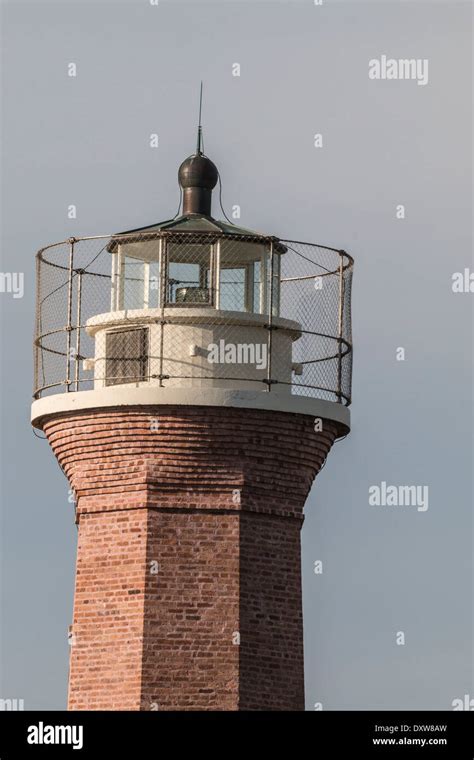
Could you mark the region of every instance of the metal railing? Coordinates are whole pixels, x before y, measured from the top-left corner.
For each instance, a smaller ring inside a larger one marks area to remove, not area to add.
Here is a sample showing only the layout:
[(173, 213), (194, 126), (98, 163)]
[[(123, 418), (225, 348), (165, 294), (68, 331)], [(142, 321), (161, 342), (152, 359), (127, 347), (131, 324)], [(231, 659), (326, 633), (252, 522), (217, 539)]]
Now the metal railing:
[[(34, 398), (57, 392), (75, 392), (109, 384), (154, 382), (163, 387), (190, 379), (216, 384), (259, 387), (268, 392), (286, 388), (293, 394), (322, 398), (349, 405), (351, 400), (352, 345), (351, 340), (351, 289), (353, 258), (346, 252), (323, 246), (269, 237), (202, 232), (187, 233), (166, 230), (110, 236), (73, 238), (42, 248), (37, 255), (37, 293), (34, 350)], [(193, 313), (205, 309), (205, 325), (216, 330), (221, 340), (233, 341), (238, 313), (265, 336), (267, 360), (264, 368), (246, 372), (246, 366), (227, 364), (209, 373), (206, 363), (189, 357), (187, 337), (176, 329), (177, 314), (190, 307)], [(98, 360), (98, 323), (102, 320), (117, 330), (152, 324), (145, 362), (140, 355), (136, 336), (131, 337), (129, 349), (122, 341), (121, 354)], [(282, 334), (291, 335), (289, 365)]]

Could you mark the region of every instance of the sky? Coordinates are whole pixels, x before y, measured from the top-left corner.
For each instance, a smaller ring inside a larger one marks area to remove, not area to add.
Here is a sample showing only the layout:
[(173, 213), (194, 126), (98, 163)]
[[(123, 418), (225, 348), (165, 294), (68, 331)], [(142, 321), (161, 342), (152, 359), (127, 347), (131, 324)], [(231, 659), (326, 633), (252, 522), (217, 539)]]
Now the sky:
[[(206, 152), (220, 168), (224, 207), (242, 206), (241, 226), (286, 238), (344, 248), (354, 257), (353, 308), (354, 375), (351, 434), (334, 447), (307, 500), (302, 538), (306, 700), (307, 710), (451, 709), (453, 700), (473, 693), (473, 531), (472, 292), (453, 293), (452, 274), (474, 268), (472, 257), (472, 6), (466, 2), (296, 2), (187, 2), (35, 1), (2, 2), (1, 225), (1, 272), (24, 273), (23, 298), (0, 292), (1, 326), (1, 651), (0, 698), (24, 698), (25, 709), (65, 709), (67, 688), (68, 632), (72, 612), (77, 532), (67, 484), (47, 444), (33, 435), (29, 420), (32, 386), (32, 344), (35, 304), (35, 251), (72, 235), (101, 235), (154, 223), (175, 215), (178, 202), (177, 167), (194, 148), (199, 81), (205, 82), (203, 117)], [(429, 507), (370, 505), (369, 488), (382, 484), (428, 486)], [(382, 58), (428, 60), (428, 80), (369, 78), (369, 61)], [(77, 63), (77, 77), (68, 77), (68, 63)], [(159, 148), (150, 148), (151, 133), (159, 134)], [(77, 219), (67, 218), (70, 203), (77, 207)], [(322, 147), (315, 147), (314, 134), (322, 134)], [(233, 76), (233, 64), (240, 63), (240, 76)]]

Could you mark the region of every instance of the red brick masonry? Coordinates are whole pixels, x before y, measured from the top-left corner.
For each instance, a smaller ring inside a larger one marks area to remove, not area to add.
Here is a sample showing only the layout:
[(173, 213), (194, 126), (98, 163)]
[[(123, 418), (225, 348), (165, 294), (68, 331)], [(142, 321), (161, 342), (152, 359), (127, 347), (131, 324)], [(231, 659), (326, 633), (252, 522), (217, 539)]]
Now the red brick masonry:
[(304, 501), (336, 437), (336, 425), (325, 421), (322, 432), (315, 432), (313, 417), (280, 412), (222, 407), (155, 406), (96, 410), (59, 414), (44, 421), (44, 431), (76, 495), (79, 529), (69, 685), (69, 710), (304, 710), (303, 643), (301, 590), (300, 539)]

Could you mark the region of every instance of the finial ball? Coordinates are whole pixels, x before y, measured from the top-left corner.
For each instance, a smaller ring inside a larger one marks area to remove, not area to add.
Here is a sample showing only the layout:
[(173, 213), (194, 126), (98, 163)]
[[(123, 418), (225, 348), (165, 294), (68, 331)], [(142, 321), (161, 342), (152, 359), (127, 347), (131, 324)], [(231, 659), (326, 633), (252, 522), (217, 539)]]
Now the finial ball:
[(214, 163), (208, 158), (201, 154), (194, 154), (184, 160), (179, 169), (178, 176), (179, 182), (182, 188), (193, 187), (205, 188), (211, 190), (216, 186), (218, 179), (218, 170)]

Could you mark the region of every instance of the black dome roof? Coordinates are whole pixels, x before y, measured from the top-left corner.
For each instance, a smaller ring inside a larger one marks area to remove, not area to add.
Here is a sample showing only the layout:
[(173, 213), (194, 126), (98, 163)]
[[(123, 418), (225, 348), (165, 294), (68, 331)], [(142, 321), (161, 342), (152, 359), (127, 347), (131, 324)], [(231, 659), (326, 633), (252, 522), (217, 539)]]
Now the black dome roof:
[(218, 170), (214, 163), (200, 152), (189, 157), (184, 160), (179, 168), (178, 175), (179, 182), (182, 188), (199, 187), (211, 190), (216, 186), (218, 179)]

